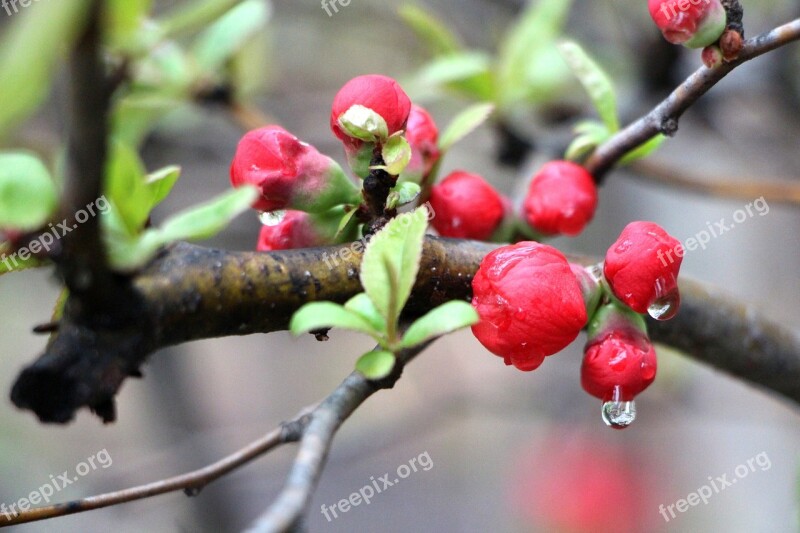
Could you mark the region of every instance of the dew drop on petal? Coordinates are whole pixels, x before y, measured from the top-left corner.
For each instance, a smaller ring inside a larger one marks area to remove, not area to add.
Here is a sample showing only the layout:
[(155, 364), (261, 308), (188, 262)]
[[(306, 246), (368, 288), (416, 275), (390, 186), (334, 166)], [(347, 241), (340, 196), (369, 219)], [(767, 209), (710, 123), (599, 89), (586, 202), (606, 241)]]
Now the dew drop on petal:
[[(663, 278), (659, 278), (656, 282), (655, 292), (656, 296), (655, 300), (648, 306), (648, 313), (653, 319), (664, 321), (673, 318), (678, 312), (680, 301), (680, 295), (674, 280), (669, 285)], [(673, 287), (672, 289), (665, 289), (668, 285)]]
[(259, 212), (259, 219), (264, 226), (275, 226), (281, 223), (284, 218), (286, 214), (286, 210), (274, 210), (276, 211), (263, 212)]

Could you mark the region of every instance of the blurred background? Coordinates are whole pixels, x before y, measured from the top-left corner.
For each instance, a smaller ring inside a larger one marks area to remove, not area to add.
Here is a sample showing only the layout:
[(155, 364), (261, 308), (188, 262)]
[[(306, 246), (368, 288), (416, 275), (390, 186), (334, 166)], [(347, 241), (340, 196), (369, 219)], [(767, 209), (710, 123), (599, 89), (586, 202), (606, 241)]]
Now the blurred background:
[[(464, 332), (442, 339), (410, 365), (394, 390), (376, 393), (340, 430), (307, 519), (310, 531), (379, 531), (640, 532), (707, 531), (780, 533), (798, 530), (798, 450), (800, 446), (797, 407), (660, 347), (658, 379), (637, 401), (638, 421), (626, 431), (612, 431), (601, 422), (599, 401), (582, 392), (578, 376), (584, 336), (533, 373), (516, 372)], [(104, 449), (113, 460), (111, 466), (92, 471), (53, 497), (60, 502), (148, 482), (197, 468), (236, 450), (332, 391), (371, 342), (363, 336), (334, 331), (328, 344), (280, 333), (197, 342), (158, 351), (145, 368), (145, 380), (127, 380), (118, 398), (118, 421), (106, 427), (84, 410), (70, 426), (44, 426), (5, 399), (0, 405), (0, 502), (11, 503)], [(646, 161), (648, 168), (615, 170), (604, 185), (597, 217), (582, 237), (554, 241), (564, 251), (601, 255), (632, 219), (654, 220), (683, 241), (753, 201), (704, 196), (653, 178), (654, 173), (733, 183), (800, 182), (800, 45), (791, 45), (736, 69), (684, 116), (679, 133)], [(328, 128), (329, 106), (337, 89), (355, 75), (378, 72), (396, 77), (442, 126), (475, 98), (436, 82), (429, 51), (398, 15), (398, 1), (352, 0), (330, 16), (317, 0), (275, 0), (265, 26), (252, 39), (244, 75), (249, 84), (236, 98), (344, 163), (341, 147)], [(496, 125), (485, 125), (448, 153), (441, 175), (457, 168), (479, 173), (516, 199), (541, 162), (563, 155), (577, 120), (595, 116), (576, 80), (545, 59), (540, 70), (549, 83), (503, 109)], [(768, 213), (753, 216), (684, 258), (682, 274), (716, 285), (788, 328), (800, 328), (800, 284), (798, 278), (800, 211), (796, 203), (771, 201)], [(296, 448), (287, 445), (214, 483), (192, 499), (178, 493), (12, 529), (35, 532), (239, 531), (253, 521), (279, 492)], [(562, 35), (580, 42), (614, 78), (623, 124), (645, 113), (700, 63), (699, 52), (668, 46), (650, 21), (643, 0), (577, 1), (570, 8)], [(140, 146), (148, 170), (177, 163), (184, 175), (156, 214), (156, 220), (229, 188), (228, 167), (243, 126), (224, 100), (210, 96), (201, 104), (167, 103)], [(42, 351), (47, 337), (32, 334), (31, 326), (48, 320), (60, 289), (48, 268), (0, 276), (0, 388), (6, 397), (19, 370)], [(458, 36), (465, 48), (493, 56), (526, 5), (523, 1), (427, 0), (424, 5)], [(58, 64), (54, 88), (44, 106), (3, 140), (4, 147), (26, 147), (52, 157), (64, 133), (66, 75), (63, 61)], [(433, 467), (415, 472), (364, 504), (328, 521), (319, 508), (336, 502), (427, 452)], [(749, 37), (800, 16), (796, 0), (751, 0), (746, 3), (745, 26)], [(708, 500), (666, 521), (659, 511), (720, 476), (735, 478), (736, 467), (761, 454), (754, 470)], [(256, 216), (247, 213), (207, 245), (236, 250), (254, 249), (259, 226)], [(11, 16), (0, 10), (0, 33), (53, 6), (44, 0)], [(155, 16), (182, 8), (182, 1), (155, 1)], [(534, 149), (506, 151), (522, 142)], [(244, 121), (260, 119), (250, 111)]]

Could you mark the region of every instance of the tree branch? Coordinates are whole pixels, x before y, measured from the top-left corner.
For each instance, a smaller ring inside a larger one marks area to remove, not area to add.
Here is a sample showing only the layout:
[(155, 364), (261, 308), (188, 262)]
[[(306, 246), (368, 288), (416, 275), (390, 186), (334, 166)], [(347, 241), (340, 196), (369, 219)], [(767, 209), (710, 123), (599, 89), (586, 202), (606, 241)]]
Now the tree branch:
[(305, 512), (324, 466), (336, 432), (343, 422), (368, 398), (379, 390), (392, 388), (401, 375), (405, 365), (431, 344), (427, 343), (398, 354), (397, 363), (391, 375), (381, 381), (370, 381), (355, 370), (322, 402), (304, 409), (289, 421), (283, 422), (275, 429), (236, 452), (210, 465), (188, 473), (139, 486), (69, 502), (21, 511), (10, 518), (0, 519), (0, 528), (84, 512), (182, 490), (189, 496), (194, 496), (207, 485), (234, 470), (268, 453), (282, 444), (300, 441), (300, 448), (283, 491), (254, 527), (254, 531), (284, 531), (297, 521)]
[(607, 141), (597, 148), (586, 164), (588, 170), (595, 178), (597, 182), (601, 183), (606, 173), (625, 155), (659, 133), (671, 136), (675, 134), (678, 128), (678, 122), (683, 113), (703, 95), (730, 72), (743, 63), (800, 38), (800, 18), (790, 22), (745, 42), (744, 47), (736, 60), (712, 69), (701, 67), (685, 81), (663, 101), (649, 113), (615, 134)]

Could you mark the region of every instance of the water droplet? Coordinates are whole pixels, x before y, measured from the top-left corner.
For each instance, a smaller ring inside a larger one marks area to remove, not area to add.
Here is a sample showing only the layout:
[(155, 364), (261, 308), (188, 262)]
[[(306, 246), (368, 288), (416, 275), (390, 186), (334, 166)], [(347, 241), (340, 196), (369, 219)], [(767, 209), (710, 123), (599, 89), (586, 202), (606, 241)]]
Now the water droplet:
[(284, 218), (286, 214), (286, 210), (274, 210), (276, 211), (262, 212), (259, 213), (259, 219), (264, 226), (275, 226), (281, 223)]
[(624, 429), (634, 422), (636, 415), (635, 401), (610, 401), (604, 403), (602, 407), (602, 418), (605, 424), (615, 429)]
[(659, 278), (656, 282), (655, 292), (657, 298), (648, 306), (648, 313), (653, 319), (665, 321), (673, 318), (678, 312), (680, 301), (680, 295), (674, 277), (669, 284), (664, 278)]
[(595, 283), (599, 283), (603, 278), (603, 262), (590, 266), (585, 269), (591, 278)]
[(621, 391), (620, 386), (615, 386), (612, 399), (603, 403), (601, 411), (602, 418), (605, 424), (615, 429), (624, 429), (634, 422), (636, 417), (636, 409), (634, 400), (626, 401), (621, 400)]

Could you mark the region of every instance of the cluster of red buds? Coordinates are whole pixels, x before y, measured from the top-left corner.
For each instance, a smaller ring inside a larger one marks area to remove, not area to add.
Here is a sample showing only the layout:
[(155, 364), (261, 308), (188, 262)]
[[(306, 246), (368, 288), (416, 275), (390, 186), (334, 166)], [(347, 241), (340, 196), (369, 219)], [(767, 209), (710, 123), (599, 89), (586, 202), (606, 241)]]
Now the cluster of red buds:
[(612, 427), (625, 428), (635, 419), (634, 398), (651, 384), (656, 375), (656, 356), (642, 314), (647, 313), (655, 319), (665, 320), (675, 315), (679, 305), (677, 278), (681, 261), (666, 263), (659, 259), (659, 250), (680, 248), (680, 243), (652, 222), (633, 222), (624, 229), (619, 238), (609, 249), (603, 264), (586, 267), (569, 263), (566, 257), (553, 247), (535, 242), (523, 242), (499, 248), (486, 256), (473, 280), (473, 305), (482, 319), (472, 329), (474, 335), (488, 350), (520, 370), (531, 371), (540, 366), (546, 357), (561, 351), (577, 338), (582, 328), (587, 327), (588, 336), (580, 381), (587, 392), (603, 401), (603, 420)]
[(667, 41), (674, 44), (680, 44), (690, 48), (703, 48), (702, 59), (705, 65), (710, 68), (720, 65), (725, 61), (734, 61), (743, 47), (743, 35), (740, 21), (733, 18), (740, 18), (741, 13), (730, 14), (721, 0), (648, 0), (648, 6), (651, 17)]

